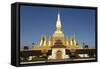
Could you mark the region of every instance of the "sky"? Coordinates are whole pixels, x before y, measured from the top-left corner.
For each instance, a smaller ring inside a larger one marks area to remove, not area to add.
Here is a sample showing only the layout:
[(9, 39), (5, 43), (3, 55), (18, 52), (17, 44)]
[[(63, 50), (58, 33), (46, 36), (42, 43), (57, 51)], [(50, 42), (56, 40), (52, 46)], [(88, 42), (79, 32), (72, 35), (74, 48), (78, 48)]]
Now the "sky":
[(62, 30), (65, 36), (66, 37), (70, 37), (74, 35), (74, 33), (76, 37), (76, 41), (80, 44), (84, 43), (83, 42), (88, 45), (90, 46), (88, 47), (95, 47), (95, 10), (93, 9), (87, 9), (71, 8), (64, 8), (50, 7), (32, 6), (28, 6), (22, 5), (20, 8), (20, 43), (22, 48), (24, 45), (28, 45), (31, 49), (32, 45), (32, 42), (36, 43), (35, 44), (39, 43), (41, 36), (42, 35), (44, 35), (48, 37), (52, 35), (56, 29), (56, 24), (58, 12), (59, 10), (61, 20)]

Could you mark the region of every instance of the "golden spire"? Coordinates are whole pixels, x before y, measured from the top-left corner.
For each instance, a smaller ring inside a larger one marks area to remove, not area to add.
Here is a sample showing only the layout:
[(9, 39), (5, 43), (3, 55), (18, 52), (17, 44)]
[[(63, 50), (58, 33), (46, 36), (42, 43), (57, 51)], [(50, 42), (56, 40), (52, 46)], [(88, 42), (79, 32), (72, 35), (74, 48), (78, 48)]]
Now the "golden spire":
[(76, 44), (75, 33), (73, 37), (73, 42), (76, 47)]
[(56, 25), (56, 29), (57, 31), (61, 31), (61, 26), (60, 15), (58, 11), (58, 16)]
[(53, 37), (64, 37), (64, 35), (61, 29), (61, 24), (60, 15), (58, 11), (58, 13), (56, 25), (56, 30), (53, 35)]

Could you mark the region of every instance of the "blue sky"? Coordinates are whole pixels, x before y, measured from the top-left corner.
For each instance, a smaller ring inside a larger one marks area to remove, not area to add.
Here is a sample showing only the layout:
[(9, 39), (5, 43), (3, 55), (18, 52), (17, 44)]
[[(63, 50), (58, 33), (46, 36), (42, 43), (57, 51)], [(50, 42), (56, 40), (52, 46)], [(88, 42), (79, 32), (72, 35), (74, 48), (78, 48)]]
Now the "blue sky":
[(61, 21), (62, 26), (62, 30), (64, 33), (67, 38), (67, 36), (69, 37), (74, 35), (74, 34), (76, 35), (76, 39), (78, 43), (83, 43), (84, 41), (86, 45), (87, 44), (91, 47), (95, 47), (95, 10), (91, 9), (84, 9), (68, 8), (64, 9), (66, 8), (49, 7), (48, 9), (48, 7), (32, 6), (23, 6), (25, 5), (21, 6), (20, 11), (20, 35), (21, 47), (26, 43), (24, 42), (28, 42), (25, 44), (29, 45), (30, 49), (32, 46), (32, 42), (37, 43), (40, 41), (41, 35), (44, 35), (49, 36), (53, 34), (56, 28), (56, 24), (58, 11), (59, 10)]

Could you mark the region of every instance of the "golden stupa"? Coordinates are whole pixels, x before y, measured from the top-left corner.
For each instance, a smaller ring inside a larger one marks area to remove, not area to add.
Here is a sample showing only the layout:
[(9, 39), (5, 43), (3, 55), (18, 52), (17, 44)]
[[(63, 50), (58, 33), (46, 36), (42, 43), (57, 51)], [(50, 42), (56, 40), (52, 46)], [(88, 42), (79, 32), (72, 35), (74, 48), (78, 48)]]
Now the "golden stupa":
[(81, 48), (79, 45), (78, 46), (75, 38), (75, 35), (73, 35), (73, 36), (69, 38), (65, 37), (63, 32), (62, 29), (60, 17), (60, 14), (58, 13), (56, 25), (56, 31), (52, 34), (54, 35), (49, 36), (51, 37), (41, 36), (41, 38), (39, 44), (38, 44), (35, 46), (33, 46), (32, 50), (44, 50), (42, 49), (50, 50), (53, 45), (54, 45), (57, 40), (61, 40), (61, 42), (62, 42), (65, 47), (66, 45), (66, 49), (76, 49)]

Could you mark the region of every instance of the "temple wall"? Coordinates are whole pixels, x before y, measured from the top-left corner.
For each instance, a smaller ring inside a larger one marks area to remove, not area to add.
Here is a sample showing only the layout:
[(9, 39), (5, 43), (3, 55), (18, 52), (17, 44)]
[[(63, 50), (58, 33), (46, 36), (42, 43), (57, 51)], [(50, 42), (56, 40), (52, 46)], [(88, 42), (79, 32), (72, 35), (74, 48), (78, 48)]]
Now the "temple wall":
[(66, 56), (65, 48), (54, 48), (53, 50), (52, 48), (52, 53), (51, 57), (52, 59), (56, 59), (56, 55), (57, 51), (61, 51), (62, 53), (62, 59), (68, 58)]

